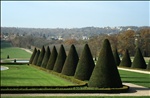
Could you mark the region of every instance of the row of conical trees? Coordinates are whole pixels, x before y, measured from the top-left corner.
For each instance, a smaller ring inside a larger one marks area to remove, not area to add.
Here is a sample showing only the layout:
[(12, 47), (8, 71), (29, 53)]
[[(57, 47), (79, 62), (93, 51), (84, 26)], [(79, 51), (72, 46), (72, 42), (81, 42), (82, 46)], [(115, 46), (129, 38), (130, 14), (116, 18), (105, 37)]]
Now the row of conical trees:
[(49, 70), (52, 70), (59, 73), (70, 76), (73, 76), (78, 79), (83, 80), (89, 80), (88, 86), (91, 87), (110, 88), (118, 88), (122, 87), (122, 83), (115, 61), (111, 47), (110, 43), (109, 43), (108, 39), (105, 39), (97, 61), (96, 66), (95, 65), (90, 49), (88, 45), (89, 44), (85, 44), (84, 48), (80, 57), (79, 59), (76, 49), (74, 45), (71, 46), (67, 57), (66, 54), (66, 53), (64, 48), (62, 44), (59, 50), (59, 52), (58, 54), (54, 45), (53, 49), (51, 53), (49, 48), (48, 46), (46, 51), (43, 45), (41, 51), (35, 48), (33, 53), (30, 59), (29, 63), (38, 66), (45, 68)]
[(142, 55), (140, 48), (136, 48), (136, 52), (134, 57), (133, 62), (131, 61), (128, 49), (126, 49), (124, 54), (122, 60), (120, 60), (117, 50), (117, 49), (113, 52), (115, 60), (117, 66), (128, 67), (133, 68), (137, 68), (150, 70), (150, 68), (149, 63), (147, 66), (143, 56)]

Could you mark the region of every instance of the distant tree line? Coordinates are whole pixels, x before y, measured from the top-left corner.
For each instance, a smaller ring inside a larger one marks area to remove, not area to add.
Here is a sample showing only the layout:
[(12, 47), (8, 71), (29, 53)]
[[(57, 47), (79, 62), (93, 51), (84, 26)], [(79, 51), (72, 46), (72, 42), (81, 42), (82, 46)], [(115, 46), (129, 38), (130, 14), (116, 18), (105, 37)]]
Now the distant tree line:
[[(43, 45), (52, 47), (54, 44), (56, 47), (57, 48), (60, 44), (64, 44), (66, 48), (66, 51), (69, 51), (69, 47), (73, 44), (76, 45), (77, 51), (80, 55), (81, 51), (79, 51), (83, 48), (83, 44), (84, 44), (88, 43), (91, 50), (93, 56), (97, 57), (99, 53), (98, 52), (101, 47), (101, 44), (104, 39), (109, 39), (112, 47), (114, 49), (116, 49), (117, 47), (120, 57), (123, 53), (124, 55), (125, 50), (128, 49), (131, 56), (133, 56), (134, 55), (136, 46), (140, 47), (143, 55), (146, 56), (150, 56), (150, 27), (130, 27), (131, 28), (136, 30), (125, 30), (129, 28), (129, 27), (122, 27), (123, 30), (120, 31), (119, 29), (115, 28), (113, 29), (109, 27), (104, 28), (88, 27), (84, 28), (64, 29), (59, 28), (55, 29), (45, 29), (25, 28), (16, 28), (2, 27), (2, 29), (1, 33), (6, 35), (8, 36), (13, 34), (17, 35), (15, 37), (8, 39), (12, 42), (13, 46), (20, 47), (29, 48), (30, 50), (31, 46), (34, 46), (40, 48), (42, 48)], [(62, 37), (69, 37), (64, 40), (57, 40), (47, 39), (48, 37), (48, 33), (49, 35), (49, 37), (54, 35), (58, 35), (60, 34), (64, 36)], [(80, 36), (85, 35), (89, 36), (89, 40), (76, 39), (75, 37), (70, 37), (68, 36), (73, 36), (71, 35), (76, 35)], [(139, 33), (138, 41), (136, 43), (136, 34)], [(114, 33), (109, 33), (112, 32)]]

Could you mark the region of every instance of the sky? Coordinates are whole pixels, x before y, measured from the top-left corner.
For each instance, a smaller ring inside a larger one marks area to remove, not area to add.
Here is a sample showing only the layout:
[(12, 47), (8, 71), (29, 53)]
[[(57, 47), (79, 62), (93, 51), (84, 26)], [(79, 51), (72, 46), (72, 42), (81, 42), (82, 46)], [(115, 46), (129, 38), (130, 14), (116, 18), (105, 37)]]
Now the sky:
[(103, 27), (110, 26), (108, 27), (123, 26), (150, 26), (150, 1), (1, 1), (1, 26), (4, 27), (17, 27), (38, 28), (73, 28), (92, 27), (90, 26), (99, 27)]

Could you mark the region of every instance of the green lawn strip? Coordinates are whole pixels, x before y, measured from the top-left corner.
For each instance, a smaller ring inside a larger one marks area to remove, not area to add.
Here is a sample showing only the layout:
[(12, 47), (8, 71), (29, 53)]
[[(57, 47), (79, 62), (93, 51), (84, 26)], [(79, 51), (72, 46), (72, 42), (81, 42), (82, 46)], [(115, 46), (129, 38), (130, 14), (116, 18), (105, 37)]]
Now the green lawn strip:
[(149, 98), (149, 96), (1, 96), (1, 98)]
[(22, 49), (21, 49), (17, 47), (11, 47), (7, 48), (1, 48), (1, 59), (7, 59), (7, 55), (9, 55), (10, 58), (9, 59), (20, 58), (23, 59), (21, 58), (26, 59), (28, 58), (28, 60), (31, 56), (31, 54)]
[(59, 86), (72, 85), (73, 83), (66, 80), (55, 75), (51, 74), (49, 74), (49, 73), (35, 68), (30, 66), (25, 65), (19, 66), (21, 65), (8, 65), (6, 66), (10, 68), (9, 69), (4, 71), (1, 71), (1, 86)]
[(127, 83), (131, 83), (146, 87), (150, 88), (150, 74), (146, 74), (142, 73), (134, 72), (129, 71), (119, 70), (120, 76), (122, 81)]

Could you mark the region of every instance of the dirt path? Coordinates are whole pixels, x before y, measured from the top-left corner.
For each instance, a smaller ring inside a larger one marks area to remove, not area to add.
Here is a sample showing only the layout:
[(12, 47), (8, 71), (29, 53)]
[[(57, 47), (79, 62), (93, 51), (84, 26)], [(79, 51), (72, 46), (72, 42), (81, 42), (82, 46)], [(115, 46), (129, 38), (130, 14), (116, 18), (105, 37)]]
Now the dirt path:
[(83, 93), (79, 94), (75, 93), (67, 94), (47, 94), (49, 93), (43, 94), (38, 94), (40, 93), (32, 94), (1, 94), (1, 96), (150, 96), (150, 89), (145, 87), (129, 83), (124, 83), (122, 84), (130, 86), (130, 88), (129, 92), (125, 93), (113, 93), (115, 94), (109, 93)]
[(150, 74), (150, 72), (148, 71), (144, 71), (132, 69), (122, 68), (118, 67), (118, 69), (122, 70), (135, 72), (147, 74)]
[(26, 51), (27, 52), (32, 54), (32, 51), (28, 50), (30, 49), (20, 48)]

